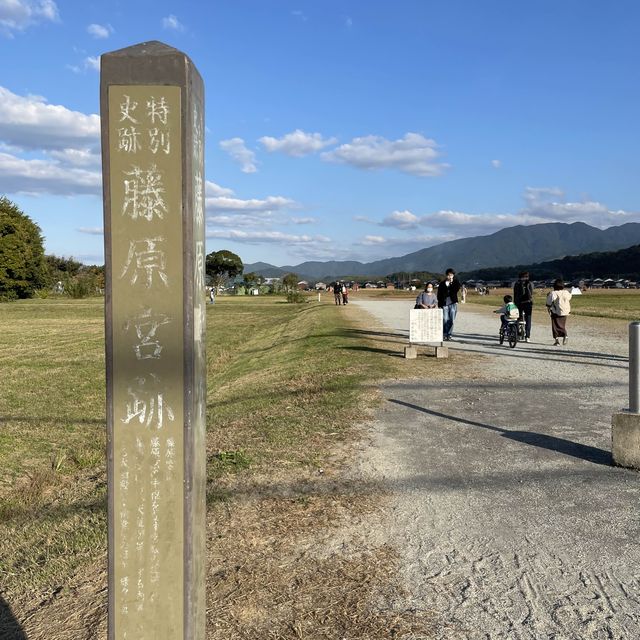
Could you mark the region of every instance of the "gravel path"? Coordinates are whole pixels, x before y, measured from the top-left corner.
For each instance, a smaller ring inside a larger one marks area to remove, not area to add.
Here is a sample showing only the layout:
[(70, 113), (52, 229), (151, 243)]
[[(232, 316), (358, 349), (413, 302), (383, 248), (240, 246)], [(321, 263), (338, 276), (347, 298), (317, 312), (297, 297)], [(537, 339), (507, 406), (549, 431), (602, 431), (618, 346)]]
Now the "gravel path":
[[(394, 498), (386, 532), (381, 533), (401, 552), (408, 601), (394, 605), (432, 611), (436, 620), (436, 639), (640, 639), (640, 474), (610, 466), (610, 415), (627, 404), (627, 324), (577, 317), (569, 318), (569, 345), (553, 348), (547, 315), (534, 316), (533, 342), (510, 349), (497, 343), (498, 318), (488, 308), (469, 304), (462, 306), (455, 325), (451, 352), (475, 352), (470, 365), (461, 366), (459, 379), (451, 382), (420, 380), (387, 383), (381, 389), (387, 401), (375, 418), (372, 443), (363, 454), (365, 471), (387, 487)], [(353, 300), (380, 324), (408, 336), (408, 302)]]

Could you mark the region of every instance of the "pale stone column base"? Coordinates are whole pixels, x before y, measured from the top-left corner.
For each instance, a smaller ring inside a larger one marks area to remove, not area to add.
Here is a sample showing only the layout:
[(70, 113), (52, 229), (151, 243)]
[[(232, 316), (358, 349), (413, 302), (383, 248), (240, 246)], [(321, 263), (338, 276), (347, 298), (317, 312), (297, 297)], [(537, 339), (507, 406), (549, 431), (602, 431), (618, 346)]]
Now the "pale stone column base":
[(640, 469), (640, 414), (632, 413), (622, 411), (614, 414), (612, 418), (612, 459), (614, 465), (624, 467), (636, 469)]

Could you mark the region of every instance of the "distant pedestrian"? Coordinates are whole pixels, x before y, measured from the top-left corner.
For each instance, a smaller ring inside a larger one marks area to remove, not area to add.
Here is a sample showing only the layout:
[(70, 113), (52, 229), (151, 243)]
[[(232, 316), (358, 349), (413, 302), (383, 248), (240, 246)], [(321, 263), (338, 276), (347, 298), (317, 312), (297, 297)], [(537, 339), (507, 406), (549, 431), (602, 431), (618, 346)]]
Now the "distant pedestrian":
[(341, 292), (343, 305), (349, 304), (348, 303), (348, 289), (346, 285), (346, 283), (342, 283)]
[(342, 303), (342, 294), (341, 285), (339, 281), (336, 281), (333, 286), (334, 300), (336, 305), (341, 305)]
[(463, 304), (466, 303), (467, 289), (466, 285), (467, 284), (463, 283), (461, 289), (461, 301)]
[(418, 295), (416, 299), (416, 303), (414, 308), (419, 309), (432, 309), (437, 308), (438, 304), (437, 297), (433, 292), (433, 283), (427, 283), (424, 291)]
[(554, 281), (553, 290), (548, 295), (546, 301), (546, 306), (550, 314), (554, 341), (553, 345), (557, 347), (560, 343), (558, 338), (562, 337), (564, 346), (568, 341), (568, 336), (566, 328), (566, 320), (570, 312), (570, 307), (571, 293), (564, 288), (564, 283), (560, 278)]
[(519, 278), (515, 283), (513, 296), (515, 305), (518, 307), (520, 314), (520, 320), (524, 315), (525, 325), (525, 342), (530, 342), (532, 320), (533, 300), (533, 286), (529, 278), (529, 272), (524, 271), (519, 273)]
[(452, 337), (453, 326), (457, 312), (458, 300), (458, 296), (461, 286), (459, 280), (456, 278), (454, 269), (450, 268), (446, 270), (445, 279), (439, 283), (437, 294), (438, 305), (443, 311), (443, 328), (444, 340), (450, 341)]
[(209, 298), (211, 303), (214, 304), (215, 302), (215, 291), (214, 287), (210, 287), (209, 292)]

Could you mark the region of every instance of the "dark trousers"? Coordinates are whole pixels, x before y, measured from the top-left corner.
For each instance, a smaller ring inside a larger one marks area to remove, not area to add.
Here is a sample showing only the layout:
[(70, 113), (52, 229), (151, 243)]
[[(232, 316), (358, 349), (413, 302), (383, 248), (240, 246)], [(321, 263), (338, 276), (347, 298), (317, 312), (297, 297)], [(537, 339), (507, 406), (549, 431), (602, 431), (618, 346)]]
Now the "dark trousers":
[(567, 337), (566, 322), (567, 316), (559, 316), (552, 313), (551, 315), (552, 331), (553, 338), (556, 339), (560, 337)]
[(520, 319), (524, 313), (525, 319), (525, 336), (530, 339), (531, 332), (532, 310), (533, 306), (533, 302), (521, 302), (518, 306), (520, 313)]

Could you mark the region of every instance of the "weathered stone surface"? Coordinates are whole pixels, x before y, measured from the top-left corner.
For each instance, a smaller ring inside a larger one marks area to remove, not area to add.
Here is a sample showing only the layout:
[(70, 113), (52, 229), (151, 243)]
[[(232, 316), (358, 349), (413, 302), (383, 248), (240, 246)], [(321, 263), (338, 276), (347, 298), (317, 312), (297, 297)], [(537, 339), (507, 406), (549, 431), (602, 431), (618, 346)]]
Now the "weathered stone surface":
[(625, 412), (619, 412), (613, 415), (612, 422), (612, 433), (611, 437), (612, 445), (612, 460), (615, 465), (629, 468), (640, 469), (640, 414)]
[(417, 348), (412, 346), (407, 346), (409, 347), (404, 347), (404, 357), (407, 359), (416, 359), (417, 357)]
[(109, 640), (203, 640), (205, 636), (205, 495), (206, 483), (205, 436), (206, 402), (204, 263), (203, 82), (188, 56), (159, 42), (149, 42), (101, 56), (101, 99), (106, 277), (106, 356), (107, 378), (109, 587)]

